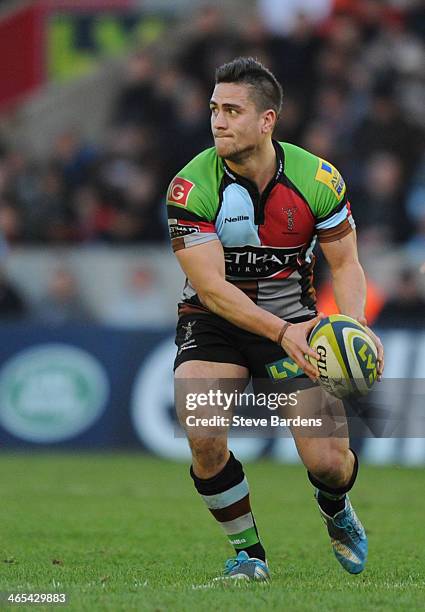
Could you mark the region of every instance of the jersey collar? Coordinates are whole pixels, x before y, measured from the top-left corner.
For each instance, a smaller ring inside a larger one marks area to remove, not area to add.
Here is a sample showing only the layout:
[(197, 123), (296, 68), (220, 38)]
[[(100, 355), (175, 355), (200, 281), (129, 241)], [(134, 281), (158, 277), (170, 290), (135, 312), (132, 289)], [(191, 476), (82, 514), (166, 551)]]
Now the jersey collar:
[[(276, 171), (274, 176), (269, 183), (268, 187), (275, 184), (282, 178), (284, 170), (284, 152), (282, 148), (277, 141), (273, 139), (272, 142), (276, 155)], [(257, 190), (255, 183), (249, 179), (240, 175), (229, 168), (225, 160), (223, 160), (223, 167), (226, 174), (229, 178), (238, 183), (244, 185), (248, 185), (252, 188), (253, 187)]]

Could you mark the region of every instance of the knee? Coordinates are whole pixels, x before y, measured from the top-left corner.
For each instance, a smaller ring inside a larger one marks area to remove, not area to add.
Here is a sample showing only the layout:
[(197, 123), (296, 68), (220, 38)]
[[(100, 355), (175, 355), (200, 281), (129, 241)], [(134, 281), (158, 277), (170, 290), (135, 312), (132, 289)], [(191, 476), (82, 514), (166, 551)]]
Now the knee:
[(342, 487), (349, 481), (352, 474), (353, 466), (353, 459), (352, 455), (348, 449), (332, 449), (311, 461), (307, 467), (308, 471), (319, 481), (334, 487)]
[(215, 438), (189, 439), (192, 456), (193, 468), (196, 475), (200, 478), (204, 479), (213, 477), (221, 471), (228, 461), (229, 453), (226, 441)]

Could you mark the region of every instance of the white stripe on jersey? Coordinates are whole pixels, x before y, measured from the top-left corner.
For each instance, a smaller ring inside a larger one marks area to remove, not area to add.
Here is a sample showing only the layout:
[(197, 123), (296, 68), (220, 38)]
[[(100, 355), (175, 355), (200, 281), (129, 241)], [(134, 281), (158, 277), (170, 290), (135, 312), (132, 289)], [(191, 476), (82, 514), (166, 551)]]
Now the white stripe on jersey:
[(317, 229), (327, 229), (335, 227), (345, 220), (349, 216), (349, 212), (347, 206), (348, 205), (344, 205), (343, 209), (329, 218), (324, 221), (317, 223), (315, 227)]

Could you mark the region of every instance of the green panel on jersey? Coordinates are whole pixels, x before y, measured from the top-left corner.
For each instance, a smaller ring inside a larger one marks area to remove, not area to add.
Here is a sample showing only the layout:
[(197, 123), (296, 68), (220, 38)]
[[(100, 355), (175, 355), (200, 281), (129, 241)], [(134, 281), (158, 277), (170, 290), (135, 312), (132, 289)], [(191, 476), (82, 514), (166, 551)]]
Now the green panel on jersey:
[[(307, 201), (314, 216), (318, 220), (330, 214), (338, 205), (345, 196), (345, 184), (339, 172), (329, 163), (301, 148), (289, 143), (279, 142), (285, 153), (285, 162), (284, 173)], [(217, 156), (215, 147), (211, 147), (193, 158), (178, 174), (171, 184), (167, 196), (167, 203), (173, 206), (179, 206), (210, 222), (215, 219), (219, 205), (219, 187), (224, 172), (222, 160)]]
[[(215, 146), (202, 152), (190, 161), (178, 174), (171, 184), (167, 194), (167, 204), (174, 206), (180, 206), (190, 212), (192, 212), (206, 220), (210, 221), (214, 220), (216, 215), (219, 204), (219, 186), (224, 172), (222, 160), (217, 157)], [(176, 192), (177, 198), (173, 197), (173, 186), (177, 183), (178, 188)], [(186, 189), (181, 203), (178, 199), (182, 192), (182, 189)], [(187, 182), (181, 187), (178, 183), (179, 178)]]
[(318, 219), (325, 217), (341, 202), (345, 194), (345, 184), (339, 172), (329, 163), (299, 147), (289, 143), (280, 142), (285, 154), (285, 166), (284, 170), (286, 175), (308, 202), (314, 216)]

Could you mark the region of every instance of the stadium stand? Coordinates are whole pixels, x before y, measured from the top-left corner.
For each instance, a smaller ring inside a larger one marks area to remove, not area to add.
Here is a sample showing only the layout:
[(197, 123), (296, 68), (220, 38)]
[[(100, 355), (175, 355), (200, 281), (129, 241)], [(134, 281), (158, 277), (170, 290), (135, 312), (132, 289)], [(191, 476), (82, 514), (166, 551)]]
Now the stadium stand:
[[(2, 116), (0, 156), (0, 228), (13, 253), (25, 247), (129, 246), (162, 245), (166, 249), (166, 230), (162, 203), (166, 187), (175, 172), (198, 151), (210, 145), (207, 99), (211, 90), (214, 66), (238, 54), (256, 55), (268, 64), (281, 80), (285, 94), (284, 108), (277, 132), (278, 138), (297, 143), (330, 160), (340, 169), (349, 186), (354, 214), (358, 225), (360, 245), (370, 277), (379, 282), (390, 276), (395, 254), (400, 269), (407, 265), (416, 270), (424, 259), (425, 209), (423, 199), (425, 140), (424, 90), (424, 12), (419, 2), (327, 2), (290, 2), (280, 16), (283, 22), (271, 26), (268, 16), (275, 3), (261, 0), (249, 4), (242, 20), (233, 18), (239, 2), (231, 2), (227, 11), (211, 4), (190, 12), (182, 3), (179, 19), (168, 20), (164, 35), (150, 44), (133, 48), (127, 56), (105, 57), (91, 73), (66, 83), (50, 82)], [(423, 291), (423, 277), (418, 276), (418, 283)]]

